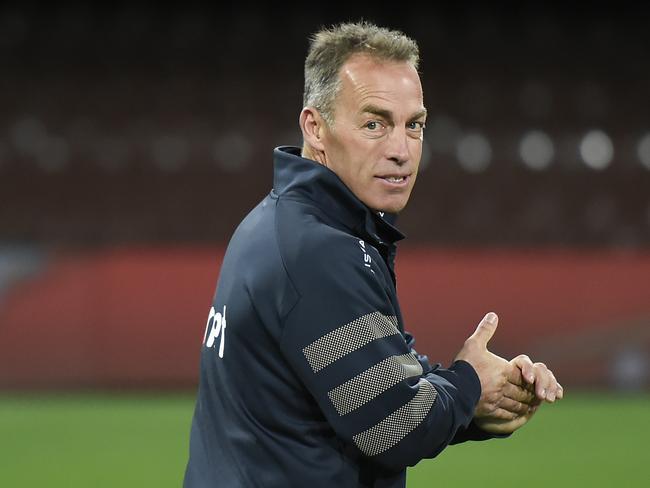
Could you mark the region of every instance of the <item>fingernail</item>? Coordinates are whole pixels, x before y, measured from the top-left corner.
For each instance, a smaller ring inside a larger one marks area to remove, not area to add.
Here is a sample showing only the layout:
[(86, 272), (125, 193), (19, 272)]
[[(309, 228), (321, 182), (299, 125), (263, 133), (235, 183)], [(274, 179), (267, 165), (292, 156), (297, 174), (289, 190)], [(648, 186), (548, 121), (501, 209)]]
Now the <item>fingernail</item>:
[(541, 393), (541, 397), (544, 398), (546, 397), (546, 389), (543, 389)]
[(490, 312), (485, 316), (484, 320), (488, 322), (489, 323), (493, 324), (496, 322), (497, 318), (496, 314), (492, 312)]
[(534, 381), (534, 377), (532, 374), (528, 376), (528, 379), (529, 383), (533, 383)]

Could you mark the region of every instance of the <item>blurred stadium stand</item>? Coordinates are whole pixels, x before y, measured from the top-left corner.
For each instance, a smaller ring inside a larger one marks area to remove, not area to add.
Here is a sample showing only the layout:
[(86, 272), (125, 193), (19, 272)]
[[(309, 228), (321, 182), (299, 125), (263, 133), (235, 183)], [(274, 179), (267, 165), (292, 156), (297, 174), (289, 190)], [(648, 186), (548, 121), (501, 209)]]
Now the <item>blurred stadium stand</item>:
[(458, 245), (588, 245), (636, 248), (650, 244), (650, 81), (648, 7), (614, 12), (595, 6), (577, 10), (532, 4), (515, 8), (432, 8), (405, 13), (375, 6), (343, 14), (323, 6), (309, 12), (278, 12), (273, 8), (186, 7), (179, 3), (165, 8), (122, 5), (101, 8), (81, 5), (0, 7), (0, 241), (64, 244), (98, 244), (122, 242), (224, 242), (242, 217), (271, 187), (271, 150), (275, 145), (301, 143), (296, 120), (301, 107), (302, 67), (308, 35), (321, 25), (362, 17), (402, 29), (421, 43), (425, 101), (430, 111), (422, 170), (411, 204), (400, 220), (411, 241)]
[(338, 10), (328, 2), (293, 11), (238, 2), (237, 6), (194, 7), (178, 2), (165, 7), (123, 4), (101, 7), (78, 4), (39, 4), (0, 5), (0, 389), (102, 387), (176, 387), (196, 384), (198, 350), (224, 246), (240, 219), (271, 189), (273, 146), (301, 143), (296, 119), (302, 106), (302, 68), (310, 34), (323, 25), (362, 18), (405, 31), (420, 43), (425, 103), (429, 110), (421, 172), (411, 201), (398, 223), (409, 237), (398, 257), (399, 290), (407, 326), (418, 338), (418, 349), (437, 360), (449, 360), (477, 321), (489, 308), (499, 312), (503, 325), (493, 343), (496, 352), (510, 357), (523, 351), (550, 364), (567, 385), (650, 388), (650, 79), (650, 6), (555, 6), (539, 2), (496, 7), (464, 2), (443, 7), (360, 5)]

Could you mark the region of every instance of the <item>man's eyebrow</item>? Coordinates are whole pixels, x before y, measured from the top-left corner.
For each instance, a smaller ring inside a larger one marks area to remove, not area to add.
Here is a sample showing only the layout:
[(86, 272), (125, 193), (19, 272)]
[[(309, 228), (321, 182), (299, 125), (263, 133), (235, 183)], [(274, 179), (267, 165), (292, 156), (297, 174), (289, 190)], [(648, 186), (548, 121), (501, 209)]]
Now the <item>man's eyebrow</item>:
[(426, 116), (427, 114), (427, 110), (428, 109), (424, 108), (423, 109), (415, 113), (410, 119), (411, 120), (415, 120)]
[[(369, 113), (383, 118), (392, 121), (393, 119), (393, 113), (389, 110), (382, 108), (372, 104), (369, 104), (362, 107), (362, 113)], [(423, 109), (417, 112), (410, 117), (409, 120), (415, 120), (423, 117), (427, 115), (427, 111), (425, 107)]]
[(391, 111), (377, 106), (372, 104), (369, 104), (362, 107), (362, 113), (369, 113), (383, 118), (387, 120), (393, 120), (393, 115)]

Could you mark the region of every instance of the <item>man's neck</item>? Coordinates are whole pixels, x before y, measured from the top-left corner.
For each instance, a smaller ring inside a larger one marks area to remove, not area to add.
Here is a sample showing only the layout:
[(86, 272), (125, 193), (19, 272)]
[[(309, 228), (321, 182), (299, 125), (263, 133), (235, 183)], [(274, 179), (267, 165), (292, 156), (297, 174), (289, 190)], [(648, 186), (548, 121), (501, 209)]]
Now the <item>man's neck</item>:
[(312, 160), (328, 168), (324, 154), (314, 150), (312, 147), (307, 144), (303, 144), (301, 152), (301, 157)]

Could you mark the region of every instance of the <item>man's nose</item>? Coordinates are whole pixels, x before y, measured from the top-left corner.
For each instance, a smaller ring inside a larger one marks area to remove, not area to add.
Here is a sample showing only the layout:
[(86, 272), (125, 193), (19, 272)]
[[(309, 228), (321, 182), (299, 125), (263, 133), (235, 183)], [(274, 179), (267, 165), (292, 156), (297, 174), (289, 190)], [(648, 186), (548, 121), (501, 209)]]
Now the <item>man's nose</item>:
[(410, 158), (408, 143), (408, 137), (404, 128), (399, 128), (395, 127), (390, 134), (387, 143), (387, 158), (401, 166), (407, 162)]

